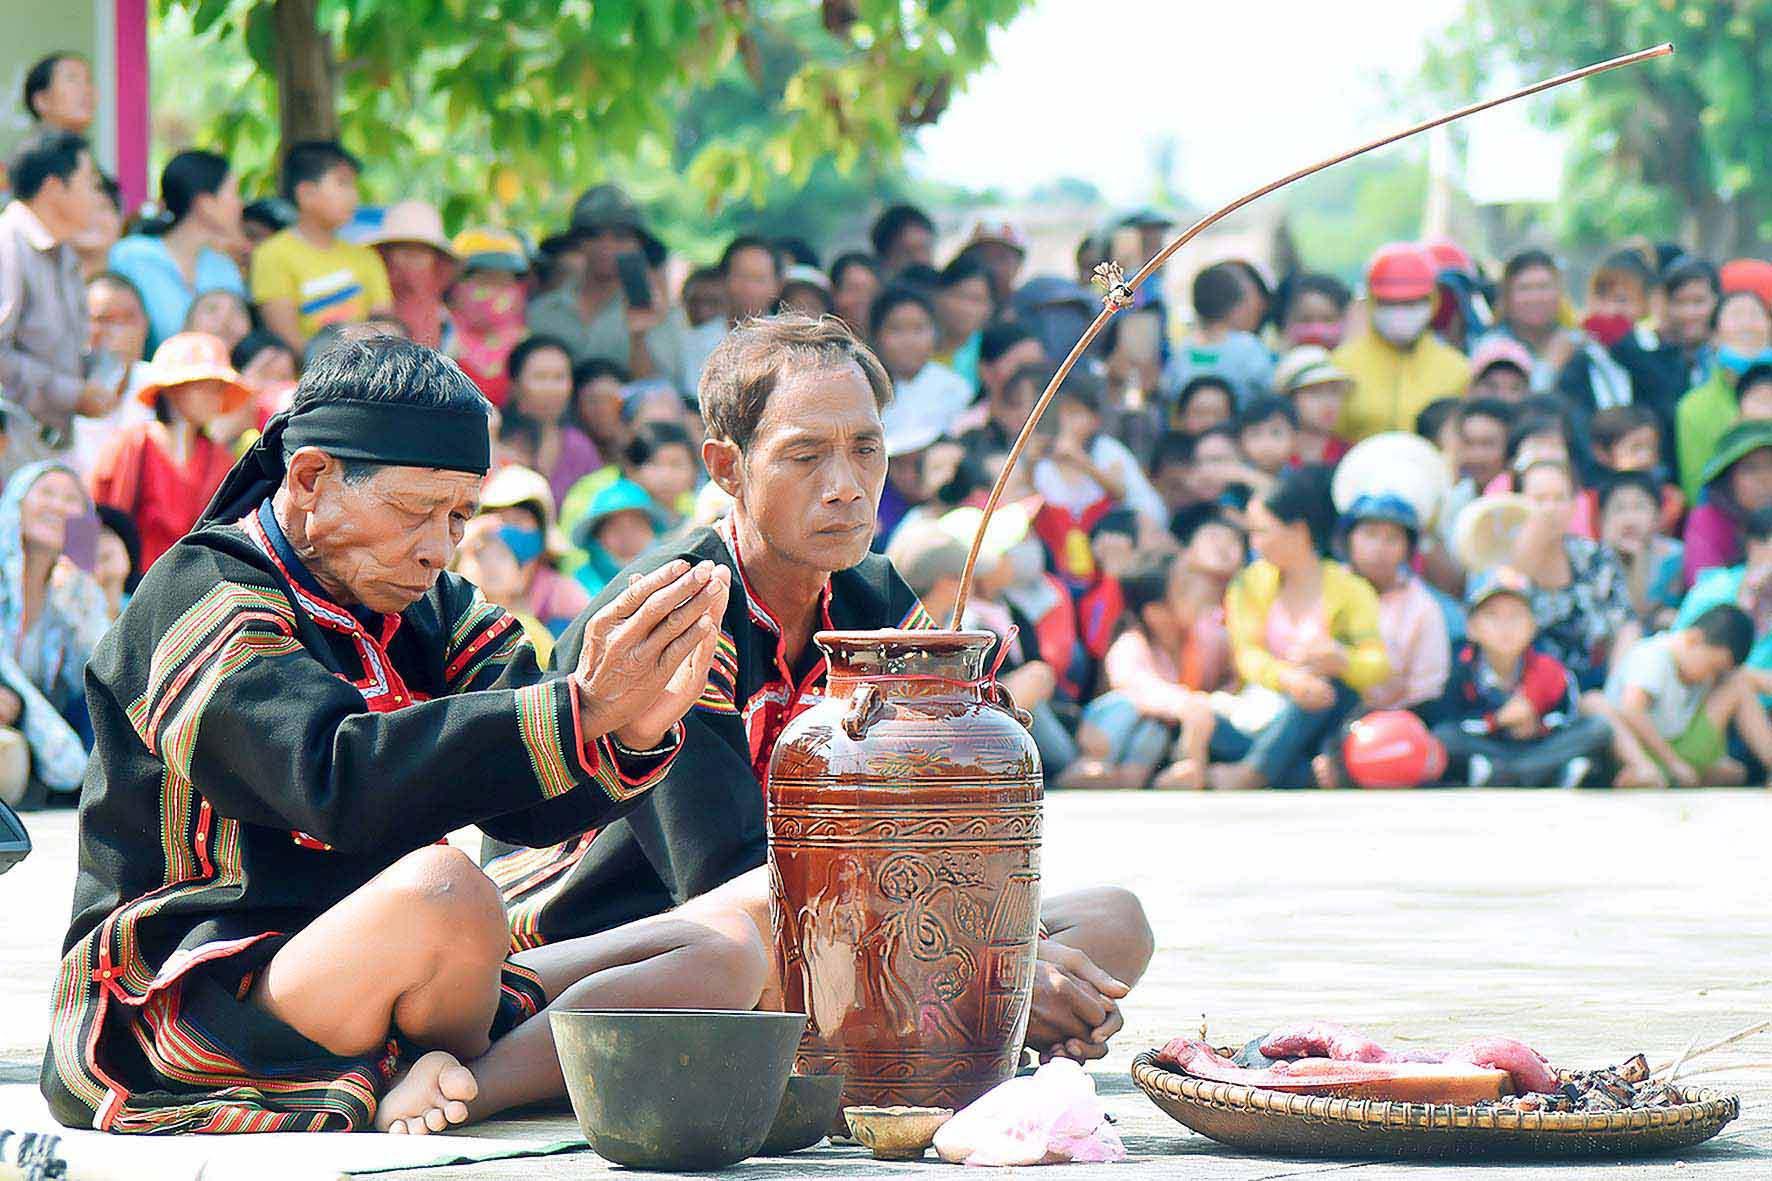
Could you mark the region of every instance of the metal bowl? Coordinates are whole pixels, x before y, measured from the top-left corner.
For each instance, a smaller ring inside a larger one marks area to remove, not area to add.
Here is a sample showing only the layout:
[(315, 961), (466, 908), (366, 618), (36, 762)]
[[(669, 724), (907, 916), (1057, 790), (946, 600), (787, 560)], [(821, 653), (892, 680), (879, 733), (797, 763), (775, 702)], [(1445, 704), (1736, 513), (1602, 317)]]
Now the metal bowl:
[(796, 1048), (805, 1027), (804, 1014), (713, 1010), (556, 1010), (549, 1013), (556, 1046), (574, 1112), (591, 1148), (608, 1161), (635, 1168), (698, 1171), (724, 1168), (758, 1153), (781, 1105)]
[(789, 1154), (813, 1146), (825, 1137), (832, 1127), (841, 1124), (840, 1101), (845, 1076), (833, 1074), (815, 1075), (794, 1074), (789, 1077), (784, 1095), (772, 1126), (758, 1155), (777, 1156)]

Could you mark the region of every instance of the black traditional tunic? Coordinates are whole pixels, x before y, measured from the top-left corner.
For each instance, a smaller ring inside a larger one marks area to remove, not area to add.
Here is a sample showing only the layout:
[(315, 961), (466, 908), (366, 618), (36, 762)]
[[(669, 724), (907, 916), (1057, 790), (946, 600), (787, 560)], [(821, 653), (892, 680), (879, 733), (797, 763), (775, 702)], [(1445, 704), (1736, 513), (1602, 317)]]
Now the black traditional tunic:
[[(812, 644), (792, 668), (781, 652), (781, 628), (751, 592), (728, 521), (668, 538), (615, 579), (568, 630), (556, 648), (556, 664), (572, 667), (588, 617), (627, 585), (627, 574), (647, 572), (677, 558), (714, 561), (733, 571), (732, 588), (706, 692), (684, 720), (684, 744), (657, 791), (622, 820), (580, 834), (553, 848), (514, 850), (497, 857), (485, 867), (505, 896), (516, 950), (586, 935), (665, 911), (764, 863), (766, 850), (764, 783), (775, 743), (790, 720), (822, 700), (827, 666), (822, 653)], [(917, 598), (884, 557), (870, 554), (857, 567), (831, 575), (821, 598), (822, 628), (843, 630), (933, 626)]]
[[(571, 681), (542, 674), (515, 620), (452, 574), (397, 617), (350, 612), (329, 601), (288, 548), (267, 505), (233, 524), (202, 526), (158, 561), (88, 667), (87, 696), (98, 743), (83, 787), (75, 911), (56, 985), (42, 1087), (58, 1120), (117, 1132), (346, 1130), (367, 1127), (404, 1046), (355, 1059), (335, 1057), (246, 1000), (254, 975), (285, 940), (401, 857), (471, 823), (508, 842), (545, 845), (621, 815), (661, 778), (670, 756), (617, 764), (609, 742), (582, 743)], [(508, 964), (496, 1034), (537, 1011), (543, 996), (534, 975)]]

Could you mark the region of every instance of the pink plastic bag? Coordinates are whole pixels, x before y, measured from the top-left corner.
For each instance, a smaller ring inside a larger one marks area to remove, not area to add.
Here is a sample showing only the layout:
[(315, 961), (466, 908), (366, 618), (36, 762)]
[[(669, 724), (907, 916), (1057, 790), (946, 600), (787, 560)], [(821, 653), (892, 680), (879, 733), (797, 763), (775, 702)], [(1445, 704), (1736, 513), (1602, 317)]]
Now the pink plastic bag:
[(1112, 1163), (1127, 1159), (1124, 1145), (1106, 1118), (1092, 1081), (1077, 1062), (1057, 1058), (1029, 1076), (1015, 1078), (999, 1085), (953, 1117), (937, 1132), (933, 1145), (945, 1162), (975, 1165), (1014, 1166), (1076, 1162)]

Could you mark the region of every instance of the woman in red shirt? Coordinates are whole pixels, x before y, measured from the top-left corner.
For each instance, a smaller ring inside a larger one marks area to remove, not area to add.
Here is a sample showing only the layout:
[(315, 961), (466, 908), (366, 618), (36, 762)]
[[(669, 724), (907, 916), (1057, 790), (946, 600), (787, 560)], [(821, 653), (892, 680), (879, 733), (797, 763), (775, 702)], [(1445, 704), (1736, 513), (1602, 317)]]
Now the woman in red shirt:
[(252, 395), (230, 364), (227, 347), (219, 338), (203, 333), (179, 333), (165, 340), (154, 354), (152, 379), (137, 393), (141, 401), (156, 411), (156, 421), (132, 424), (119, 432), (96, 466), (91, 480), (94, 501), (124, 510), (135, 523), (141, 537), (141, 563), (144, 570), (192, 528), (232, 466), (234, 456), (205, 432), (211, 421), (240, 408)]

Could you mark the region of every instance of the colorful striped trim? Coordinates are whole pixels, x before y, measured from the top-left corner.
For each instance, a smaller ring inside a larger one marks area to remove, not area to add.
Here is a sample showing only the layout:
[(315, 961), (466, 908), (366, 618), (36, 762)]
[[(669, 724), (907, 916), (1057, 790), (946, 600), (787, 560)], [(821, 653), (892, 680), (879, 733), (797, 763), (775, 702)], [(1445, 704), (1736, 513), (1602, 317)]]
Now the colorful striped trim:
[(529, 642), (514, 616), (503, 614), (496, 618), (448, 661), (445, 668), (445, 687), (455, 692), (474, 683), (487, 669), (508, 664)]
[(900, 630), (929, 630), (936, 629), (938, 625), (925, 609), (922, 603), (918, 601), (898, 626)]
[(152, 718), (162, 707), (168, 694), (174, 695), (188, 677), (183, 675), (192, 656), (219, 627), (244, 613), (280, 626), (282, 630), (293, 631), (296, 618), (293, 606), (285, 596), (268, 589), (223, 581), (207, 592), (180, 616), (164, 635), (151, 654), (146, 691), (125, 710), (140, 738), (152, 749)]
[(592, 830), (550, 847), (516, 850), (485, 865), (485, 870), (498, 886), (505, 901), (511, 936), (510, 947), (513, 953), (540, 946), (547, 942), (539, 928), (540, 919), (548, 904), (566, 884), (569, 872), (580, 862), (593, 843), (598, 830)]
[(544, 798), (552, 799), (575, 787), (574, 764), (584, 765), (582, 758), (567, 750), (559, 719), (561, 686), (570, 685), (570, 681), (547, 681), (515, 690), (520, 738), (529, 755), (531, 766)]
[(738, 668), (736, 643), (723, 629), (718, 638), (706, 685), (695, 707), (722, 714), (737, 714), (736, 691)]

